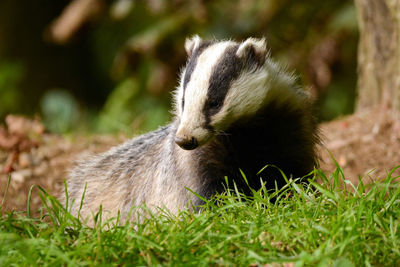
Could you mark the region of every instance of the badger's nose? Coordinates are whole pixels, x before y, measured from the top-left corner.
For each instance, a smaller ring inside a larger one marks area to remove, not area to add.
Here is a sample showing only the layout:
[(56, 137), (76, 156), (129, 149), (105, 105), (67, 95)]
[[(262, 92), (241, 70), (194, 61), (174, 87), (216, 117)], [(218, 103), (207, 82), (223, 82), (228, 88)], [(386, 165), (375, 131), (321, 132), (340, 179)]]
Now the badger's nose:
[(175, 135), (175, 140), (176, 144), (180, 146), (182, 148), (186, 150), (192, 150), (198, 147), (198, 143), (197, 139), (193, 137), (189, 138), (183, 138), (176, 136)]

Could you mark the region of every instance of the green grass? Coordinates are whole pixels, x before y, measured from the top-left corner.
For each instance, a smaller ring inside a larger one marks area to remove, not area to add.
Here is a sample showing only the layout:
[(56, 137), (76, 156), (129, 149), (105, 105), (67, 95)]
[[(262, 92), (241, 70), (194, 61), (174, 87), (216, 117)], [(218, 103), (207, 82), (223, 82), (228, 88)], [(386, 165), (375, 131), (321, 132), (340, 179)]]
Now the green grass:
[(279, 264), (292, 262), (299, 266), (400, 266), (400, 183), (394, 182), (393, 171), (382, 181), (366, 186), (362, 182), (351, 190), (343, 190), (340, 183), (350, 183), (342, 178), (343, 172), (339, 169), (328, 176), (317, 169), (315, 175), (321, 182), (311, 181), (311, 186), (304, 186), (292, 183), (278, 192), (266, 193), (262, 190), (255, 193), (253, 198), (242, 201), (244, 197), (234, 192), (219, 195), (206, 203), (201, 213), (182, 212), (176, 216), (170, 214), (165, 210), (139, 222), (132, 222), (116, 226), (116, 221), (101, 222), (101, 214), (97, 214), (97, 222), (94, 228), (87, 227), (67, 212), (54, 197), (41, 190), (44, 209), (39, 217), (33, 218), (28, 204), (28, 212), (22, 213), (13, 212), (5, 214), (1, 212), (0, 223), (0, 266), (63, 265), (73, 266), (112, 265), (175, 265), (196, 266), (219, 265), (236, 265), (247, 266), (257, 264), (262, 265), (268, 263)]

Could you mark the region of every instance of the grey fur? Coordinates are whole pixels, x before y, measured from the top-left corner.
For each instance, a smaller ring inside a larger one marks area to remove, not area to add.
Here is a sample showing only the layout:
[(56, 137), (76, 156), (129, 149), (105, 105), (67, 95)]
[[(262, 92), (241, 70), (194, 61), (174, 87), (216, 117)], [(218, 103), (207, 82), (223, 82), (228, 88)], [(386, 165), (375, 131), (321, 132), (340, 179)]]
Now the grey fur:
[[(122, 218), (126, 218), (131, 207), (145, 204), (154, 211), (157, 207), (165, 207), (174, 212), (187, 207), (189, 202), (195, 205), (201, 204), (201, 200), (191, 194), (186, 187), (207, 198), (224, 190), (224, 177), (227, 176), (231, 186), (234, 181), (242, 192), (249, 194), (250, 190), (241, 177), (239, 167), (246, 173), (250, 186), (256, 189), (260, 188), (260, 177), (267, 181), (268, 188), (273, 188), (276, 182), (280, 187), (285, 183), (277, 169), (268, 168), (258, 176), (257, 172), (267, 164), (273, 164), (279, 167), (288, 175), (302, 177), (312, 170), (316, 160), (315, 153), (315, 144), (319, 142), (316, 125), (311, 113), (311, 104), (306, 94), (299, 88), (294, 85), (292, 77), (286, 73), (268, 58), (265, 52), (257, 54), (256, 48), (246, 51), (240, 53), (249, 56), (240, 62), (245, 62), (240, 71), (258, 72), (264, 64), (268, 64), (272, 83), (280, 87), (289, 87), (290, 95), (272, 94), (252, 116), (246, 115), (229, 124), (222, 134), (212, 132), (215, 136), (205, 144), (193, 150), (184, 150), (175, 143), (175, 137), (180, 121), (178, 113), (172, 123), (153, 132), (146, 134), (113, 148), (107, 152), (78, 163), (71, 173), (67, 182), (70, 198), (76, 200), (71, 212), (78, 213), (79, 203), (86, 183), (87, 187), (81, 213), (82, 217), (89, 217), (96, 212), (101, 204), (106, 217), (112, 217), (121, 212)], [(189, 59), (188, 70), (183, 82), (186, 85), (196, 65)], [(193, 53), (192, 61), (205, 49), (217, 42), (209, 42)], [(240, 74), (235, 73), (229, 82), (224, 84), (231, 84)], [(184, 99), (176, 99), (176, 105), (180, 105)], [(205, 126), (210, 132), (215, 130), (211, 127)], [(235, 52), (240, 44), (234, 43)], [(213, 75), (214, 85), (218, 76)], [(213, 97), (213, 93), (208, 93), (207, 98)], [(211, 114), (206, 116), (209, 123)], [(230, 56), (235, 56), (229, 48)], [(202, 112), (208, 113), (206, 106)], [(248, 64), (254, 64), (254, 68)]]

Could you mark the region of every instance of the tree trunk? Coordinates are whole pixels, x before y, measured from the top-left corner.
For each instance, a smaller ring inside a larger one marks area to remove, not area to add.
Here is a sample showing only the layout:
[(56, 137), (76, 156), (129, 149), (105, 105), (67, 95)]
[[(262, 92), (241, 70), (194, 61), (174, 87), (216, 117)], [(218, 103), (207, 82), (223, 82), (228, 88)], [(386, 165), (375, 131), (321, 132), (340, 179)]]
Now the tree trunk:
[(356, 106), (358, 110), (374, 107), (378, 105), (386, 109), (393, 109), (400, 112), (400, 0), (355, 0), (358, 12), (358, 17), (360, 32), (360, 36), (358, 52), (358, 97)]

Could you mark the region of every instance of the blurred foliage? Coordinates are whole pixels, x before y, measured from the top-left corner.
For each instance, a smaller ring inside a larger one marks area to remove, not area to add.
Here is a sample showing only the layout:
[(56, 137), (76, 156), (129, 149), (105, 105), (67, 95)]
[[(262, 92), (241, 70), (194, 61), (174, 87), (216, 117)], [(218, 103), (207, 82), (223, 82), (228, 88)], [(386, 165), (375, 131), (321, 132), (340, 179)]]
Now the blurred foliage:
[(22, 101), (21, 96), (21, 92), (19, 89), (19, 84), (22, 78), (23, 74), (23, 69), (21, 65), (17, 63), (13, 62), (0, 62), (0, 117), (5, 117), (6, 114), (10, 112), (18, 112), (18, 107)]
[(69, 131), (75, 127), (78, 121), (79, 115), (79, 109), (78, 105), (76, 101), (73, 97), (68, 91), (60, 89), (52, 89), (54, 90), (47, 91), (41, 100), (40, 104), (43, 118), (43, 121), (49, 130), (51, 131), (60, 133)]
[(149, 94), (145, 94), (140, 88), (138, 80), (133, 78), (128, 78), (121, 82), (113, 91), (108, 98), (99, 116), (98, 126), (100, 131), (123, 131), (129, 134), (134, 129), (140, 129), (143, 131), (148, 131), (156, 128), (168, 120), (168, 112), (166, 112), (165, 107), (166, 103), (163, 103), (161, 99), (149, 96)]
[[(63, 15), (73, 2), (83, 2), (83, 0), (66, 1), (37, 0), (26, 3), (10, 0), (3, 0), (0, 5), (0, 117), (10, 112), (27, 113), (40, 112), (51, 131), (63, 132), (75, 129), (76, 125), (86, 125), (86, 129), (102, 131), (124, 131), (128, 133), (152, 130), (170, 119), (170, 93), (177, 85), (179, 72), (187, 59), (182, 45), (187, 36), (198, 34), (204, 38), (233, 39), (241, 40), (251, 36), (258, 37), (265, 36), (274, 58), (296, 71), (301, 81), (317, 100), (316, 104), (321, 120), (327, 120), (353, 111), (356, 85), (356, 54), (358, 35), (357, 23), (354, 4), (352, 0), (331, 0), (327, 1), (311, 0), (300, 1), (276, 0), (216, 0), (212, 1), (154, 0), (143, 1), (135, 0), (91, 0), (99, 5), (97, 15), (84, 20), (65, 43), (56, 42), (50, 33), (53, 26), (63, 20)], [(64, 90), (51, 91), (53, 87)]]

